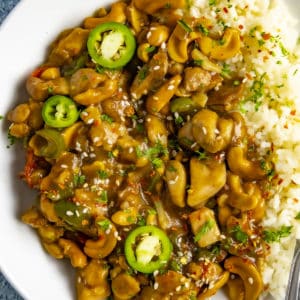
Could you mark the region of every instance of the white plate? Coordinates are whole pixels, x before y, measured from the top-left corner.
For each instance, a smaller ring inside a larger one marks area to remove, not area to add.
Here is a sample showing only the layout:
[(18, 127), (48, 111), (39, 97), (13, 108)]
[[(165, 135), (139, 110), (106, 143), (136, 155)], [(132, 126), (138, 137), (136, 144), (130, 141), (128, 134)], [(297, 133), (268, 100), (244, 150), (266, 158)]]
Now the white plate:
[[(29, 227), (22, 224), (19, 220), (20, 214), (32, 204), (35, 194), (29, 192), (27, 186), (15, 178), (23, 166), (23, 153), (15, 147), (7, 149), (7, 126), (3, 120), (0, 135), (0, 153), (1, 161), (0, 184), (1, 197), (0, 216), (0, 266), (1, 270), (23, 297), (29, 300), (68, 300), (75, 299), (73, 273), (68, 265), (54, 259), (44, 252), (35, 233)], [(26, 101), (26, 95), (24, 87), (24, 81), (29, 72), (43, 61), (47, 45), (53, 40), (62, 29), (77, 25), (86, 16), (91, 14), (99, 7), (110, 3), (110, 0), (22, 0), (4, 22), (0, 29), (0, 39), (1, 43), (0, 54), (0, 114), (4, 115), (17, 103)], [(300, 3), (296, 0), (284, 0), (290, 4), (294, 16), (300, 16)], [(224, 299), (223, 295), (217, 295), (215, 299)]]

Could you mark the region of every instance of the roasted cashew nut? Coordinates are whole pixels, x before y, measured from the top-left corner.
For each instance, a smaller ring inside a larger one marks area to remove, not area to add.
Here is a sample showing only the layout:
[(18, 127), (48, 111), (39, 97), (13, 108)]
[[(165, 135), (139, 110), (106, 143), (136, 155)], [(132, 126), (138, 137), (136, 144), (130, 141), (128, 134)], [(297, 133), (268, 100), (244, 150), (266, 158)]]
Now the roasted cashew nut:
[(147, 136), (151, 144), (154, 145), (158, 143), (159, 142), (162, 146), (167, 147), (168, 141), (168, 137), (169, 133), (164, 120), (154, 115), (148, 115), (146, 116), (145, 121), (145, 126), (147, 134)]
[(151, 46), (149, 43), (142, 43), (144, 44), (140, 44), (137, 49), (137, 55), (139, 59), (145, 63), (149, 62), (150, 56), (149, 50)]
[(237, 208), (243, 211), (254, 209), (262, 199), (261, 191), (258, 186), (254, 183), (246, 183), (242, 184), (240, 179), (238, 175), (233, 174), (229, 172), (228, 175), (228, 182), (229, 190), (227, 202), (230, 205), (235, 208)]
[(140, 284), (136, 278), (130, 275), (125, 273), (122, 273), (113, 278), (112, 281), (111, 285), (114, 296), (119, 299), (131, 299), (140, 292)]
[(260, 166), (259, 162), (255, 161), (249, 160), (246, 155), (247, 149), (243, 147), (234, 146), (234, 147), (229, 148), (227, 155), (227, 160), (229, 167), (230, 170), (234, 173), (238, 175), (242, 178), (246, 180), (257, 180), (262, 179), (265, 177), (265, 173)]
[(168, 5), (174, 9), (178, 9), (186, 7), (185, 6), (185, 0), (163, 0), (159, 1), (147, 0), (133, 0), (133, 4), (140, 10), (146, 13), (151, 15), (160, 10), (161, 9), (165, 8)]
[(185, 205), (186, 186), (187, 178), (186, 171), (184, 166), (180, 161), (174, 160), (169, 160), (166, 167), (165, 178), (170, 196), (171, 200), (176, 206), (180, 207), (184, 207)]
[(242, 279), (244, 283), (245, 291), (245, 295), (244, 300), (256, 300), (260, 294), (263, 288), (263, 284), (261, 276), (257, 268), (253, 263), (246, 259), (239, 257), (233, 256), (227, 259), (226, 258), (224, 265), (225, 269), (232, 273), (238, 274)]
[(229, 278), (230, 274), (228, 271), (224, 271), (217, 280), (212, 287), (213, 288), (209, 288), (204, 292), (202, 293), (197, 296), (197, 300), (203, 300), (208, 299), (217, 293), (217, 291), (221, 289), (227, 282)]
[(150, 28), (148, 32), (146, 37), (149, 44), (156, 47), (160, 46), (165, 42), (166, 42), (169, 37), (170, 32), (169, 31), (169, 27), (168, 27), (164, 25), (153, 23), (154, 24), (150, 24)]
[(86, 266), (87, 264), (87, 258), (86, 256), (80, 249), (77, 245), (77, 244), (71, 241), (66, 239), (60, 238), (58, 242), (58, 244), (63, 250), (64, 255), (70, 258), (72, 266), (76, 268), (82, 268)]
[(191, 183), (190, 188), (188, 192), (187, 204), (191, 207), (195, 208), (199, 208), (205, 205), (209, 198), (214, 196), (226, 183), (226, 168), (225, 163), (217, 161), (213, 159), (200, 160), (194, 157), (190, 161), (190, 169)]
[(121, 1), (119, 2), (113, 3), (111, 6), (111, 11), (106, 15), (102, 17), (89, 17), (84, 20), (83, 27), (89, 29), (91, 29), (102, 23), (109, 22), (114, 21), (112, 22), (125, 23), (126, 21), (126, 8), (127, 6), (125, 2)]
[(169, 56), (175, 61), (179, 63), (185, 63), (188, 59), (189, 56), (188, 49), (189, 44), (193, 41), (200, 38), (202, 35), (202, 33), (193, 31), (189, 33), (184, 30), (180, 24), (177, 24), (170, 37), (168, 41), (167, 48)]
[(201, 61), (201, 67), (206, 70), (209, 71), (217, 73), (221, 74), (220, 73), (222, 72), (222, 68), (217, 64), (213, 62), (198, 49), (196, 48), (192, 50), (191, 55), (193, 60), (197, 61)]
[(208, 36), (202, 35), (197, 41), (201, 50), (203, 54), (213, 59), (220, 60), (225, 60), (231, 58), (236, 55), (239, 51), (241, 46), (240, 38), (240, 34), (238, 30), (231, 28), (226, 28), (223, 37), (219, 40), (215, 40)]
[(218, 114), (212, 111), (207, 109), (203, 109), (194, 115), (192, 119), (192, 131), (194, 138), (200, 146), (209, 152), (214, 153), (218, 152), (225, 149), (231, 141), (233, 130), (234, 124), (232, 119), (227, 119), (218, 116)]
[(131, 2), (129, 6), (127, 8), (126, 13), (128, 20), (132, 27), (135, 33), (137, 34), (141, 32), (143, 26), (144, 26), (149, 23), (148, 17), (146, 14), (139, 10), (134, 6), (132, 2)]
[(92, 300), (107, 299), (111, 293), (110, 290), (110, 286), (108, 282), (108, 278), (109, 268), (107, 264), (102, 260), (92, 259), (86, 267), (82, 269), (79, 269), (76, 275), (76, 284), (77, 296), (78, 300)]
[(115, 227), (109, 220), (108, 222), (110, 223), (108, 228), (103, 228), (105, 229), (99, 228), (98, 231), (98, 236), (97, 240), (90, 239), (86, 241), (84, 248), (84, 251), (89, 257), (94, 258), (103, 258), (107, 256), (112, 252), (115, 247), (117, 243), (117, 232)]

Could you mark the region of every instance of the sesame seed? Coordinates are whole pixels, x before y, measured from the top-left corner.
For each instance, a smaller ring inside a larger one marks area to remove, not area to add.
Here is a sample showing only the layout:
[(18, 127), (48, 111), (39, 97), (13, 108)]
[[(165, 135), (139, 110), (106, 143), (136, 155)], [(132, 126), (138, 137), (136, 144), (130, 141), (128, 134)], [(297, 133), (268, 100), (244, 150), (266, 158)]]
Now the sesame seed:
[(159, 284), (156, 282), (155, 282), (153, 287), (155, 290), (158, 289)]
[(248, 281), (251, 285), (254, 283), (254, 279), (251, 277), (250, 278), (249, 276)]
[(85, 122), (89, 125), (91, 125), (94, 121), (94, 119), (90, 119)]
[(158, 275), (159, 273), (159, 271), (157, 270), (153, 272), (153, 275), (154, 277)]
[(181, 290), (181, 286), (177, 286), (175, 290), (177, 291), (175, 292), (179, 292)]
[(203, 134), (206, 135), (207, 133), (207, 129), (204, 127), (202, 127)]
[(155, 67), (154, 65), (153, 70), (159, 70), (160, 68), (160, 66), (158, 65), (156, 66)]
[(164, 49), (166, 48), (166, 43), (164, 41), (161, 45), (161, 48)]
[(170, 90), (172, 90), (176, 87), (173, 85), (169, 85), (167, 89)]
[(67, 217), (68, 216), (73, 216), (74, 214), (72, 211), (68, 210), (66, 212)]
[(78, 210), (75, 210), (75, 213), (78, 218), (80, 215)]
[(81, 113), (83, 117), (84, 115), (85, 117), (88, 116), (88, 112), (87, 111), (84, 111)]
[(89, 209), (87, 207), (83, 209), (82, 212), (83, 213), (85, 214), (88, 213)]
[(90, 153), (89, 156), (91, 158), (95, 158), (96, 156), (96, 154), (94, 153)]
[(64, 169), (68, 168), (68, 166), (64, 164), (63, 165), (62, 163), (61, 168), (65, 168)]

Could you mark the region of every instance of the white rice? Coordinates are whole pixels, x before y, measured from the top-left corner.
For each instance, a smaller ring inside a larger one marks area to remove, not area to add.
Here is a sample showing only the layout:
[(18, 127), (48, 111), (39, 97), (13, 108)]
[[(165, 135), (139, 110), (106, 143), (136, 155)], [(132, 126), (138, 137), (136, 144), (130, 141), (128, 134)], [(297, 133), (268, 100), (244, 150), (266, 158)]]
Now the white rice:
[[(256, 106), (254, 102), (247, 102), (243, 104), (242, 109), (251, 135), (255, 135), (259, 149), (262, 155), (266, 154), (272, 144), (274, 149), (271, 159), (274, 164), (281, 183), (272, 189), (274, 194), (267, 204), (266, 215), (263, 222), (264, 226), (274, 229), (279, 228), (283, 225), (293, 226), (292, 234), (288, 238), (281, 239), (280, 243), (275, 242), (271, 244), (271, 253), (267, 258), (262, 270), (264, 283), (267, 288), (267, 292), (277, 300), (284, 299), (295, 242), (295, 238), (300, 238), (300, 222), (294, 218), (300, 210), (300, 99), (300, 50), (297, 44), (298, 38), (298, 33), (296, 29), (296, 22), (289, 13), (283, 0), (216, 0), (214, 5), (209, 5), (209, 0), (194, 0), (191, 10), (192, 15), (198, 17), (203, 16), (211, 20), (214, 25), (214, 30), (222, 32), (224, 25), (240, 29), (241, 34), (244, 39), (251, 35), (264, 42), (261, 53), (252, 48), (248, 49), (242, 48), (242, 52), (227, 62), (231, 70), (243, 78), (250, 75), (254, 78), (245, 79), (246, 85), (245, 99), (251, 95), (251, 87), (254, 81), (259, 79), (263, 76), (263, 96), (260, 104)], [(262, 32), (271, 34), (275, 38), (263, 40)], [(217, 18), (225, 22), (217, 22)]]

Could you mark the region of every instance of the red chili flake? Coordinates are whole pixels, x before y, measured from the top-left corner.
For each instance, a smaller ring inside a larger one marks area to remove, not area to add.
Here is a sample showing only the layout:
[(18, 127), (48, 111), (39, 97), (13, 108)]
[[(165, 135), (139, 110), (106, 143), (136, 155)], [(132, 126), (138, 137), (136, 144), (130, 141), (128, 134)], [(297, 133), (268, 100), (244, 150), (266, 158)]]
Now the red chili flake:
[(100, 125), (100, 121), (99, 120), (95, 120), (93, 123), (93, 127), (94, 126), (96, 127)]
[(278, 185), (282, 184), (283, 180), (281, 177), (278, 182)]
[(287, 122), (284, 126), (285, 129), (288, 129), (288, 125)]
[(244, 27), (244, 26), (240, 24), (238, 27), (241, 31)]
[(300, 202), (299, 201), (299, 199), (295, 198), (293, 198), (293, 201), (296, 203)]
[(271, 151), (274, 152), (274, 145), (275, 144), (271, 143)]
[(35, 77), (39, 78), (44, 71), (50, 67), (45, 66), (41, 66), (37, 68), (31, 73), (32, 78), (33, 77)]
[(260, 49), (259, 48), (258, 53), (261, 53), (263, 51)]
[(269, 56), (263, 56), (263, 58), (264, 62), (268, 60), (269, 58)]
[(295, 108), (294, 110), (293, 110), (289, 113), (293, 116), (295, 116), (296, 112)]
[(262, 37), (264, 40), (269, 40), (271, 38), (271, 34), (269, 33), (264, 33), (263, 32)]
[(225, 13), (228, 13), (228, 11), (227, 7), (224, 7), (223, 10)]

